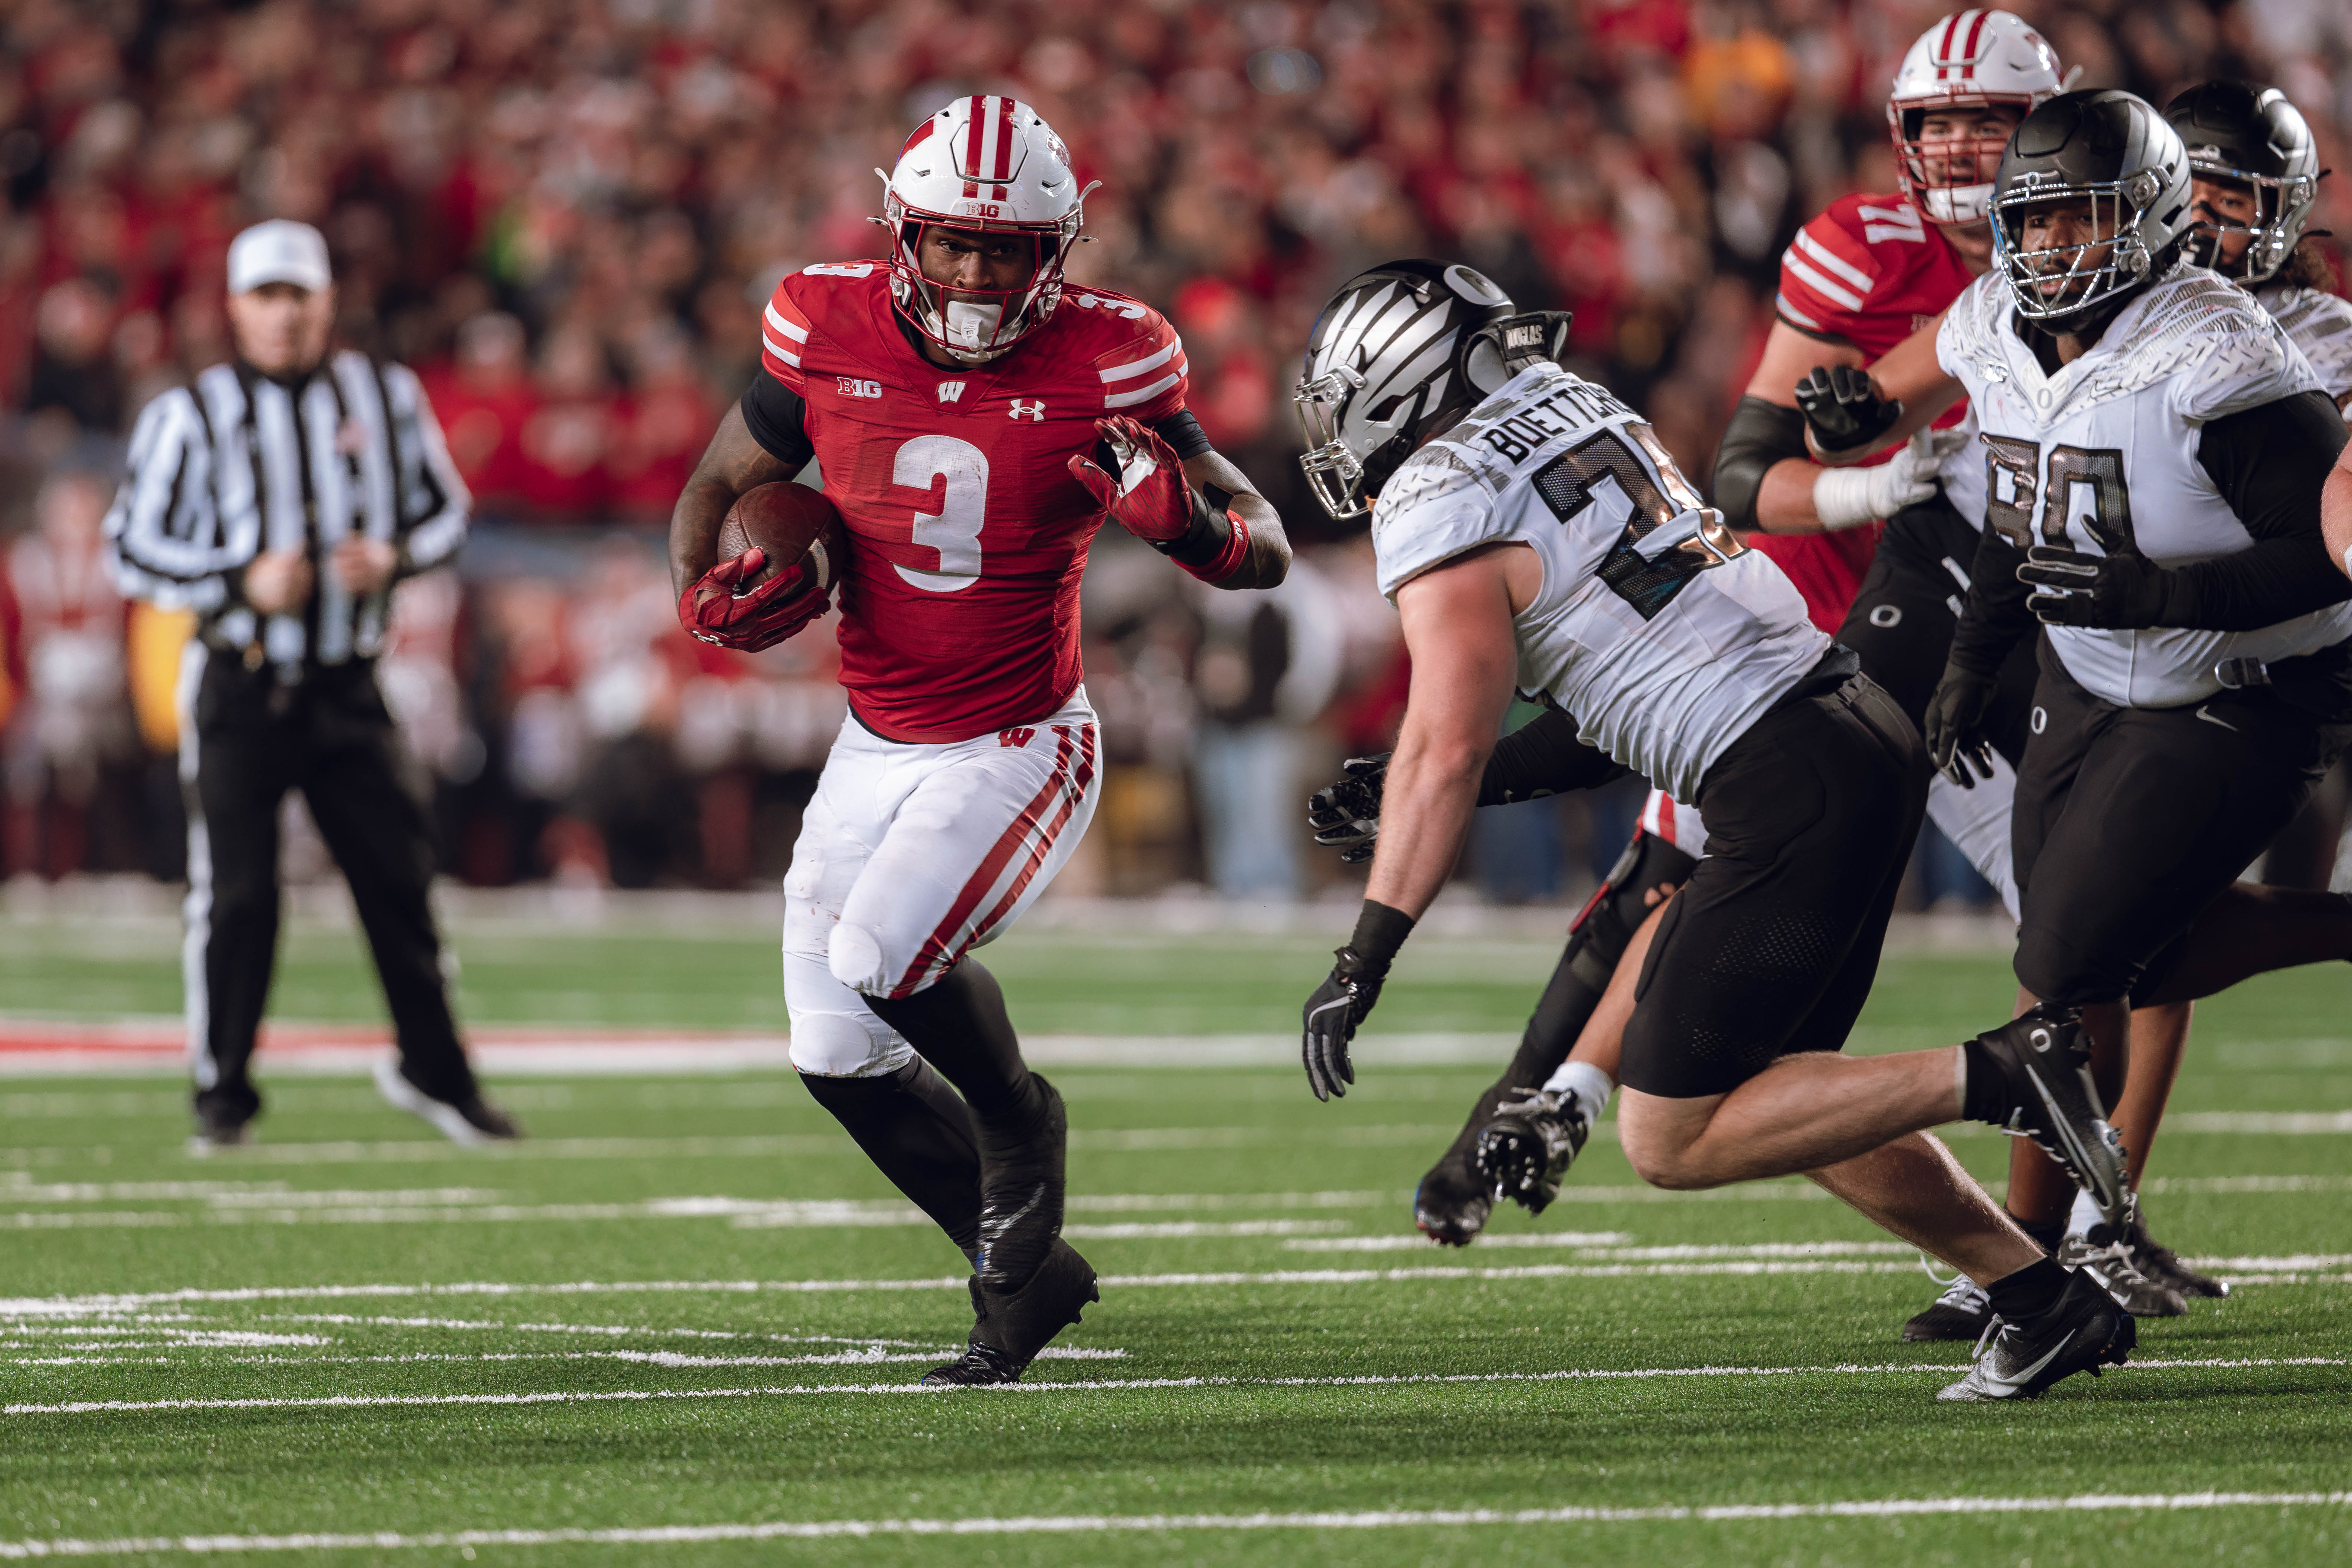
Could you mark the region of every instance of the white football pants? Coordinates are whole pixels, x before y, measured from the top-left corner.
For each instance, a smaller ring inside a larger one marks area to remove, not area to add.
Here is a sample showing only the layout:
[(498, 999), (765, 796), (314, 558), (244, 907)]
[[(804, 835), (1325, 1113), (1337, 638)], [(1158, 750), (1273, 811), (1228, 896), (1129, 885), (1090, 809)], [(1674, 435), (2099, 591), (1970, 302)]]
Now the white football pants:
[(791, 1026), (790, 1059), (803, 1072), (836, 1077), (878, 1077), (904, 1066), (912, 1047), (866, 1005), (866, 995), (902, 997), (928, 988), (961, 955), (1007, 929), (1038, 897), (1075, 850), (1099, 803), (1101, 784), (1096, 716), (1081, 688), (1061, 710), (1041, 722), (944, 744), (891, 742), (845, 718), (807, 811), (784, 884), (783, 987)]

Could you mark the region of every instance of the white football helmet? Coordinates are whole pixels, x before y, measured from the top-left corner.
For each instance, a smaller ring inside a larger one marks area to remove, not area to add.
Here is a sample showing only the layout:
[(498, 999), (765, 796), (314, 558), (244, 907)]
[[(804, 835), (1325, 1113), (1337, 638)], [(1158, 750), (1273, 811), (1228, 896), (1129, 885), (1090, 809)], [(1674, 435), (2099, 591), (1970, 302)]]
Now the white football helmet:
[[(1084, 191), (1078, 187), (1066, 145), (1033, 108), (1008, 97), (975, 95), (957, 100), (915, 129), (890, 174), (877, 170), (886, 184), (884, 226), (894, 234), (891, 280), (896, 309), (918, 331), (964, 363), (981, 363), (999, 356), (1050, 315), (1059, 300), (1066, 258), (1082, 225)], [(923, 275), (919, 260), (925, 231), (931, 227), (1028, 236), (1035, 249), (1030, 276), (1021, 286), (1008, 290), (947, 291)]]
[(1920, 132), (1926, 116), (1936, 110), (2015, 106), (2021, 117), (2065, 89), (2055, 54), (2040, 35), (2019, 16), (2002, 10), (1969, 9), (1937, 22), (1913, 44), (1897, 72), (1886, 111), (1903, 189), (1931, 223), (1962, 225), (1985, 221), (1990, 209), (1993, 175), (2007, 136), (1923, 143)]

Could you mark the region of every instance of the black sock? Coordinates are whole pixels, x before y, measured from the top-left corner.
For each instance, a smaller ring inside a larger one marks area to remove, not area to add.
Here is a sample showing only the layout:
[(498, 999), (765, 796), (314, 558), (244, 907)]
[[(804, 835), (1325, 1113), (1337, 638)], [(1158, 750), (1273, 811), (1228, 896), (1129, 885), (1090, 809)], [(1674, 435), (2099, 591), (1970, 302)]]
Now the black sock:
[(919, 1057), (898, 1072), (876, 1078), (844, 1078), (803, 1074), (801, 1080), (896, 1186), (936, 1222), (969, 1258), (977, 1253), (981, 1201), (979, 1161), (970, 1111), (952, 1089)]
[(2004, 1078), (1983, 1046), (1975, 1038), (1961, 1044), (1967, 1068), (1961, 1117), (1998, 1126), (2006, 1122), (2012, 1109)]
[(983, 1138), (992, 1132), (1024, 1141), (1045, 1114), (1046, 1102), (1025, 1066), (997, 983), (979, 963), (966, 957), (925, 990), (905, 998), (866, 997), (873, 1011), (903, 1037), (961, 1093)]
[(2003, 1208), (2006, 1216), (2048, 1254), (2053, 1254), (2063, 1240), (2066, 1227), (2066, 1219), (2063, 1216), (2056, 1221), (2040, 1222), (2024, 1219)]
[(2046, 1312), (2058, 1300), (2069, 1283), (2069, 1274), (2047, 1256), (1985, 1287), (1993, 1312), (2013, 1322)]

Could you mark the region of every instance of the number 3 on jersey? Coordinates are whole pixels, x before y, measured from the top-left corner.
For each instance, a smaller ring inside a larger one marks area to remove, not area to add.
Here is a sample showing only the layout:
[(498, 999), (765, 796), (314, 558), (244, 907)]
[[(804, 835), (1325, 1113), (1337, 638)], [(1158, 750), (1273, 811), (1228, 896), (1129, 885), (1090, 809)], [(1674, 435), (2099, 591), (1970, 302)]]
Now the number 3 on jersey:
[(927, 492), (944, 478), (944, 494), (937, 513), (918, 511), (913, 518), (913, 543), (938, 552), (939, 569), (933, 573), (894, 564), (898, 576), (910, 585), (931, 592), (952, 593), (971, 587), (982, 576), (982, 558), (979, 537), (984, 522), (989, 468), (986, 456), (973, 445), (948, 435), (929, 434), (908, 440), (895, 454), (892, 483)]

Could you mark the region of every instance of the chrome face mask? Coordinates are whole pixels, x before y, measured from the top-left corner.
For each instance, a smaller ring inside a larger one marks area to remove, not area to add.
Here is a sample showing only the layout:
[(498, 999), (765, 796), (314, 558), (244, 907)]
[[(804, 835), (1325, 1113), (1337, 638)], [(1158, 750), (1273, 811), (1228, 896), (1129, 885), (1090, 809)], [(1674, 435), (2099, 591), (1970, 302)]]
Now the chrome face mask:
[[(2208, 179), (2233, 181), (2252, 188), (2261, 215), (2255, 223), (2248, 226), (2217, 216), (2213, 222), (2199, 221), (2190, 230), (2188, 246), (2192, 261), (2247, 285), (2266, 281), (2284, 267), (2301, 236), (2299, 225), (2290, 221), (2293, 216), (2312, 205), (2317, 182), (2310, 177), (2277, 178), (2225, 167), (2208, 157), (2192, 153), (2192, 173)], [(2220, 240), (2228, 234), (2248, 234), (2249, 242), (2237, 263), (2224, 267), (2220, 258)]]
[(1344, 521), (1365, 515), (1371, 510), (1360, 494), (1364, 470), (1361, 460), (1346, 444), (1340, 435), (1349, 403), (1364, 384), (1364, 376), (1344, 365), (1313, 380), (1301, 380), (1294, 389), (1293, 402), (1307, 448), (1298, 459), (1316, 500), (1332, 519)]
[[(2122, 184), (2074, 187), (2028, 187), (1996, 204), (1993, 225), (1995, 255), (2019, 315), (2038, 321), (2054, 321), (2082, 312), (2146, 282), (2151, 261), (2137, 230), (2143, 206), (2132, 186), (2156, 184), (2152, 175), (2143, 173)], [(2029, 250), (2021, 247), (2025, 208), (2062, 200), (2089, 202), (2095, 235), (2104, 229), (2111, 238)]]

